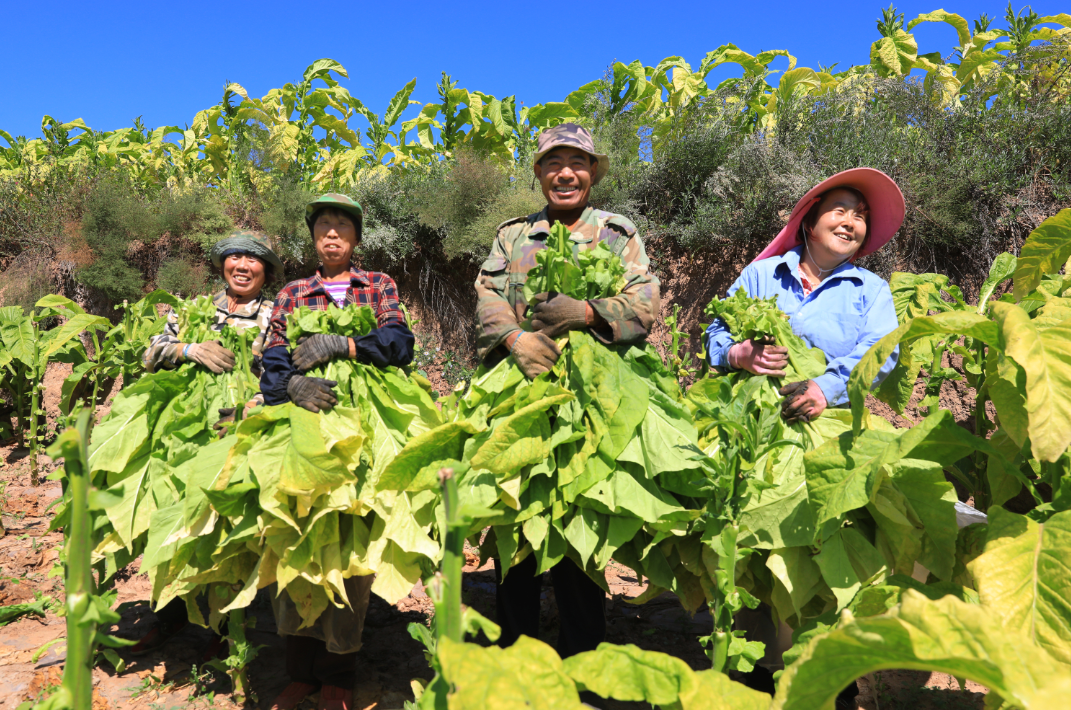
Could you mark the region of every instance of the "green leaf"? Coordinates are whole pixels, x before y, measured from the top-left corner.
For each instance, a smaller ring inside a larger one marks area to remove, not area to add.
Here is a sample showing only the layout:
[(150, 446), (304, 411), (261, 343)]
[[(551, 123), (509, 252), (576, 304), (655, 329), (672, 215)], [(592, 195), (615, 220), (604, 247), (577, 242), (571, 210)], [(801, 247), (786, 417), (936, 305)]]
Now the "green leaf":
[(1025, 373), (1026, 408), (1029, 419), (1029, 430), (1034, 456), (1043, 461), (1057, 461), (1071, 444), (1071, 321), (1045, 328), (1037, 328), (1023, 309), (1013, 304), (997, 302), (992, 305), (995, 323), (1000, 329), (1000, 343), (1005, 354), (1019, 365)]
[(941, 464), (904, 458), (894, 464), (890, 473), (891, 482), (907, 500), (918, 519), (924, 526), (921, 551), (917, 561), (941, 580), (951, 580), (958, 529), (955, 511), (956, 495), (952, 484), (946, 481)]
[(664, 653), (643, 650), (634, 645), (616, 645), (601, 643), (596, 650), (580, 653), (564, 660), (563, 671), (576, 682), (579, 690), (588, 690), (604, 698), (628, 702), (642, 702), (654, 705), (673, 705), (681, 695), (690, 696), (698, 690), (693, 671), (684, 661)]
[(838, 628), (814, 638), (800, 656), (781, 676), (771, 710), (804, 710), (831, 707), (838, 693), (856, 678), (878, 670), (903, 669), (947, 673), (955, 677), (974, 680), (1025, 710), (1060, 707), (1071, 690), (1071, 678), (1063, 667), (1027, 637), (1002, 627), (989, 607), (962, 602), (951, 595), (934, 602), (913, 590), (906, 590), (896, 614), (846, 620)]
[(830, 440), (804, 457), (809, 497), (814, 508), (818, 526), (837, 518), (872, 501), (886, 474), (886, 467), (906, 458), (914, 458), (951, 464), (972, 451), (973, 438), (966, 432), (959, 433), (949, 410), (939, 410), (910, 429), (890, 432), (868, 429), (854, 439), (847, 433), (835, 440)]
[(984, 314), (987, 303), (995, 289), (1008, 279), (1012, 277), (1017, 267), (1017, 260), (1015, 256), (1006, 252), (998, 255), (994, 260), (991, 266), (987, 277), (980, 288), (977, 313)]
[(909, 31), (922, 22), (945, 22), (955, 28), (960, 46), (967, 45), (971, 39), (971, 34), (969, 25), (966, 19), (959, 15), (954, 13), (950, 13), (941, 9), (927, 13), (923, 13), (908, 23), (906, 27)]
[(1071, 510), (1058, 513), (1043, 524), (996, 506), (991, 509), (984, 553), (966, 566), (976, 581), (981, 602), (1008, 633), (1024, 636), (1063, 664), (1071, 665), (1071, 533)]
[(852, 371), (847, 387), (854, 420), (853, 432), (858, 435), (861, 430), (862, 418), (866, 410), (865, 399), (881, 367), (899, 344), (932, 335), (961, 335), (973, 337), (991, 346), (997, 346), (999, 334), (997, 326), (980, 314), (954, 311), (930, 316), (917, 317), (901, 325), (872, 346)]
[(1058, 273), (1071, 254), (1071, 208), (1065, 208), (1055, 215), (1045, 220), (1030, 234), (1022, 247), (1014, 273), (1014, 296), (1018, 301), (1035, 290), (1041, 282), (1043, 275)]
[(547, 411), (550, 407), (572, 400), (574, 395), (566, 393), (545, 398), (524, 407), (504, 419), (495, 422), (488, 438), (472, 457), (471, 464), (474, 468), (483, 468), (501, 474), (517, 473), (523, 466), (543, 461), (550, 452), (550, 426)]
[(469, 436), (478, 433), (478, 427), (467, 421), (448, 423), (412, 438), (399, 453), (384, 468), (376, 484), (377, 490), (405, 490), (423, 467), (434, 461), (442, 459), (460, 459), (465, 439)]
[(443, 676), (452, 687), (449, 704), (450, 710), (576, 710), (582, 708), (574, 682), (564, 673), (562, 662), (552, 648), (540, 641), (523, 636), (506, 650), (494, 646), (486, 648), (472, 644), (458, 644), (447, 638), (439, 638), (437, 652)]

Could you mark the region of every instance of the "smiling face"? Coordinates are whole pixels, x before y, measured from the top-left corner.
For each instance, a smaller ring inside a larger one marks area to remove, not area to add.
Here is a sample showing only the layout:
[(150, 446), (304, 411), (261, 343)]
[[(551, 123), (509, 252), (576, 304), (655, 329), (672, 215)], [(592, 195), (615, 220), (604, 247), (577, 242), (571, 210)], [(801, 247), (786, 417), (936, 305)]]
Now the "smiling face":
[(837, 188), (826, 193), (815, 209), (815, 216), (807, 220), (808, 245), (812, 256), (820, 268), (829, 268), (843, 262), (855, 254), (861, 247), (865, 241), (868, 226), (867, 221), (869, 210), (866, 203), (856, 191), (842, 188)]
[(546, 154), (539, 163), (534, 166), (534, 170), (551, 212), (568, 212), (582, 209), (587, 206), (597, 163), (589, 154), (578, 149), (569, 147), (559, 147)]
[(223, 277), (227, 284), (230, 295), (239, 298), (254, 298), (261, 292), (266, 279), (266, 267), (264, 262), (257, 257), (247, 254), (231, 254), (224, 258), (222, 265)]
[(348, 266), (358, 242), (355, 224), (352, 218), (346, 213), (340, 210), (325, 208), (317, 215), (313, 225), (313, 233), (315, 249), (322, 264), (329, 268), (342, 268)]

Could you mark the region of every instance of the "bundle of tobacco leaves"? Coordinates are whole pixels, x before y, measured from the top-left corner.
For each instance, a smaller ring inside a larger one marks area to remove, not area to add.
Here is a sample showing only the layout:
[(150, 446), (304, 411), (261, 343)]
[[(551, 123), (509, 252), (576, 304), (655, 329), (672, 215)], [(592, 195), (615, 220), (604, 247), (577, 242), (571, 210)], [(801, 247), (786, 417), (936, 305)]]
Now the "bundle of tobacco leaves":
[[(741, 372), (709, 375), (689, 389), (685, 402), (699, 430), (706, 497), (703, 514), (672, 544), (685, 569), (698, 578), (709, 603), (734, 590), (754, 601), (770, 603), (778, 617), (798, 629), (843, 610), (860, 590), (897, 574), (911, 575), (918, 561), (940, 580), (951, 580), (956, 547), (955, 494), (941, 469), (963, 455), (952, 419), (925, 421), (912, 430), (896, 430), (883, 419), (866, 414), (862, 436), (853, 439), (851, 412), (831, 406), (811, 422), (788, 425), (780, 418), (780, 385), (814, 377), (824, 372), (826, 356), (793, 333), (787, 319), (773, 300), (752, 299), (742, 291), (708, 306), (707, 313), (722, 318), (737, 342), (751, 337), (787, 347), (790, 361), (786, 377), (780, 380)], [(718, 577), (724, 556), (733, 555), (732, 574)], [(947, 449), (926, 443), (945, 438)]]
[[(146, 374), (117, 394), (108, 415), (93, 429), (89, 462), (95, 494), (93, 500), (94, 563), (101, 565), (102, 581), (122, 569), (144, 551), (152, 516), (159, 507), (168, 506), (179, 493), (168, 472), (195, 457), (201, 448), (218, 437), (213, 425), (219, 418), (218, 409), (232, 406), (240, 412), (243, 405), (259, 391), (259, 381), (250, 372), (252, 361), (251, 344), (258, 334), (255, 328), (239, 332), (227, 325), (220, 333), (211, 328), (216, 322), (216, 309), (210, 297), (203, 296), (178, 305), (179, 338), (182, 342), (195, 343), (217, 340), (236, 354), (234, 371), (217, 375), (194, 363), (182, 363), (178, 368)], [(53, 522), (54, 527), (65, 525), (68, 517), (64, 503)]]
[[(168, 476), (177, 494), (153, 514), (143, 569), (149, 572), (156, 605), (177, 597), (185, 598), (192, 618), (204, 623), (194, 599), (207, 592), (213, 627), (229, 611), (247, 606), (259, 589), (274, 583), (293, 600), (306, 625), (312, 624), (328, 604), (349, 604), (343, 582), (348, 577), (377, 574), (372, 590), (392, 603), (407, 595), (425, 567), (433, 568), (441, 549), (429, 535), (440, 496), (375, 488), (381, 473), (408, 440), (441, 424), (441, 417), (424, 381), (396, 368), (380, 369), (351, 360), (336, 360), (305, 374), (337, 380), (338, 406), (316, 415), (289, 403), (255, 411), (238, 426), (236, 435), (201, 447), (195, 457), (170, 470)], [(368, 334), (377, 323), (369, 307), (352, 305), (318, 312), (302, 308), (289, 317), (287, 332), (292, 344), (312, 332), (357, 336)]]
[[(380, 490), (430, 491), (438, 487), (437, 470), (450, 466), (458, 476), (474, 534), (490, 525), (492, 532), (483, 542), (507, 569), (532, 554), (541, 573), (568, 556), (605, 589), (604, 567), (613, 558), (650, 577), (674, 568), (657, 543), (685, 531), (702, 510), (693, 497), (701, 493), (691, 482), (700, 477), (696, 432), (682, 403), (678, 383), (651, 347), (605, 345), (586, 332), (573, 331), (559, 341), (563, 355), (552, 370), (529, 381), (509, 357), (491, 368), (479, 368), (468, 390), (458, 396), (444, 424), (411, 440), (384, 470), (377, 485)], [(556, 223), (528, 278), (526, 292), (558, 291), (581, 299), (615, 296), (625, 283), (620, 259), (604, 247), (580, 252), (575, 262), (567, 229)]]

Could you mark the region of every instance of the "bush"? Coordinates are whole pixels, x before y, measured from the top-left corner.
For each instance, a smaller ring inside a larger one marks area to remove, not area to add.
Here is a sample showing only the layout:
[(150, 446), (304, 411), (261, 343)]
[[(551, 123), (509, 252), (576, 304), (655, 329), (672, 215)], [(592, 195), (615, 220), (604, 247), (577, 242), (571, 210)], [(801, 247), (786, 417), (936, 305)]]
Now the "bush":
[(311, 271), (317, 263), (314, 247), (305, 220), (305, 210), (308, 203), (316, 199), (316, 195), (299, 183), (291, 181), (285, 181), (277, 184), (272, 192), (266, 196), (266, 205), (259, 217), (261, 228), (274, 239), (278, 254), (290, 273)]
[(156, 275), (156, 287), (162, 289), (182, 298), (190, 298), (197, 295), (214, 292), (221, 279), (213, 277), (211, 270), (205, 260), (179, 256), (162, 261)]

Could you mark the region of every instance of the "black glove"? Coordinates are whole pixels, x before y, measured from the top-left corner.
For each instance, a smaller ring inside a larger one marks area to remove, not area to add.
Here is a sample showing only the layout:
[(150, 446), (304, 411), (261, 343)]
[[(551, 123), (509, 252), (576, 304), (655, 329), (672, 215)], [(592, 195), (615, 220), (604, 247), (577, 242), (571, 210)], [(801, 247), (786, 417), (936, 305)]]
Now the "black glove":
[(338, 358), (349, 358), (349, 343), (350, 339), (344, 336), (325, 334), (316, 334), (301, 338), (298, 342), (298, 347), (293, 351), (292, 360), (296, 368), (301, 371), (305, 371)]
[(293, 375), (287, 386), (287, 395), (293, 403), (311, 412), (315, 413), (329, 409), (338, 403), (332, 388), (337, 385), (336, 381), (328, 380), (323, 378), (307, 377), (300, 375)]
[(534, 307), (531, 317), (531, 324), (534, 331), (542, 333), (548, 337), (553, 339), (569, 331), (583, 329), (586, 325), (587, 303), (556, 292), (551, 292), (547, 294), (539, 294), (534, 298), (539, 301)]
[(797, 407), (803, 403), (797, 401), (807, 391), (809, 384), (809, 379), (804, 381), (789, 383), (780, 388), (778, 392), (783, 396), (782, 405), (782, 418), (789, 424), (801, 423), (806, 423), (810, 421), (809, 415), (800, 411)]
[(235, 418), (236, 408), (232, 407), (228, 408), (219, 408), (218, 411), (220, 417), (212, 428), (217, 431), (220, 439), (224, 439), (228, 432), (227, 424), (235, 422)]

